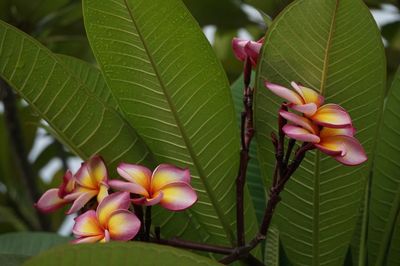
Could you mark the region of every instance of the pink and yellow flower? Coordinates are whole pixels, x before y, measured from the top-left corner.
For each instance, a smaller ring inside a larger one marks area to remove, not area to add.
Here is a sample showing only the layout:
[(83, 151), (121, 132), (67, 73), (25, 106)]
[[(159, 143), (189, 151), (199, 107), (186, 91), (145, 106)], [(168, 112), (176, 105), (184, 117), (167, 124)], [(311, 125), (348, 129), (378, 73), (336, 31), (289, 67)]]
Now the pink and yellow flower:
[(101, 202), (103, 198), (108, 195), (108, 174), (104, 162), (100, 156), (94, 156), (86, 162), (84, 162), (74, 177), (69, 170), (66, 173), (63, 178), (63, 182), (59, 188), (54, 188), (46, 191), (38, 201), (36, 207), (43, 212), (51, 212), (63, 206), (68, 203), (73, 203), (67, 214), (70, 214), (79, 210), (94, 197), (97, 197), (97, 201)]
[(140, 195), (142, 197), (132, 199), (132, 203), (149, 206), (159, 204), (167, 209), (175, 211), (183, 210), (193, 205), (197, 200), (197, 196), (190, 184), (191, 177), (188, 169), (181, 169), (171, 165), (165, 164), (160, 165), (152, 172), (148, 168), (138, 165), (121, 163), (118, 167), (117, 170), (120, 176), (129, 182), (114, 180), (109, 181), (110, 186), (114, 189), (128, 192)]
[(279, 85), (268, 82), (265, 82), (265, 86), (274, 93), (288, 101), (287, 106), (292, 109), (302, 113), (318, 125), (336, 128), (348, 127), (352, 127), (352, 122), (350, 116), (345, 109), (336, 104), (327, 104), (323, 105), (324, 101), (324, 97), (312, 89), (300, 85), (294, 82), (290, 82), (295, 91), (289, 89)]
[(117, 192), (105, 197), (100, 203), (95, 212), (94, 210), (90, 210), (75, 218), (75, 224), (73, 228), (73, 233), (77, 239), (72, 242), (77, 243), (109, 242), (110, 240), (123, 241), (127, 241), (135, 237), (139, 230), (141, 224), (138, 218), (131, 212), (128, 209), (130, 205), (130, 200), (129, 193), (123, 192)]
[(299, 116), (293, 113), (281, 110), (280, 115), (293, 124), (287, 124), (282, 128), (284, 133), (290, 138), (306, 142), (314, 143), (314, 146), (321, 151), (343, 164), (348, 165), (357, 165), (366, 161), (367, 157), (363, 148), (356, 138), (354, 138), (355, 129), (352, 127), (337, 128), (321, 127), (314, 123), (308, 118)]
[(232, 47), (236, 58), (241, 61), (245, 61), (247, 57), (248, 58), (249, 58), (252, 65), (254, 68), (257, 64), (259, 55), (262, 45), (264, 41), (264, 38), (259, 39), (261, 40), (256, 41), (246, 40), (238, 38), (233, 38), (232, 43)]

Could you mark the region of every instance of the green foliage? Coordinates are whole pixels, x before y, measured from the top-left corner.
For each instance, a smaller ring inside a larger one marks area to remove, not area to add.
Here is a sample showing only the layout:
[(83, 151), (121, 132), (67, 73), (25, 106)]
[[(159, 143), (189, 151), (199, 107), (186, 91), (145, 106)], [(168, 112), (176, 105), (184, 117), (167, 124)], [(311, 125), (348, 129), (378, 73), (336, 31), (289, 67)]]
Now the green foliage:
[[(233, 105), (226, 77), (210, 46), (196, 23), (181, 2), (176, 0), (144, 1), (118, 1), (111, 10), (109, 4), (91, 0), (83, 1), (85, 23), (89, 40), (106, 80), (126, 119), (138, 132), (160, 163), (170, 163), (183, 167), (189, 167), (192, 177), (192, 184), (198, 194), (198, 202), (191, 208), (184, 212), (176, 213), (159, 210), (155, 216), (156, 224), (161, 225), (166, 236), (179, 236), (222, 244), (235, 244), (234, 224), (235, 220), (235, 205), (234, 180), (237, 173), (239, 160), (239, 141)], [(251, 203), (247, 200), (246, 214), (248, 229), (254, 234), (256, 221)], [(141, 14), (152, 14), (145, 17)]]
[(385, 61), (383, 57), (383, 48), (378, 30), (369, 11), (361, 1), (348, 0), (338, 1), (300, 0), (287, 7), (275, 21), (267, 33), (261, 61), (259, 64), (258, 73), (255, 114), (258, 149), (263, 175), (271, 177), (274, 165), (274, 156), (273, 147), (269, 140), (269, 132), (276, 130), (277, 113), (281, 99), (273, 95), (263, 85), (265, 80), (289, 86), (289, 82), (294, 80), (316, 89), (325, 96), (326, 102), (338, 103), (348, 110), (353, 119), (354, 126), (359, 129), (356, 135), (369, 155), (370, 162), (358, 167), (344, 167), (330, 158), (315, 151), (308, 153), (301, 167), (287, 185), (282, 196), (282, 200), (273, 221), (279, 226), (280, 235), (289, 258), (295, 265), (318, 265), (323, 264), (338, 265), (343, 263), (353, 232), (358, 215), (358, 210), (363, 194), (363, 188), (368, 175), (373, 157), (372, 153), (374, 149), (385, 84)]
[(128, 243), (116, 243), (98, 244), (86, 244), (62, 246), (52, 249), (30, 260), (23, 265), (28, 266), (50, 266), (54, 265), (77, 266), (81, 265), (94, 266), (107, 266), (120, 265), (118, 266), (138, 265), (147, 266), (161, 264), (167, 266), (174, 266), (176, 265), (189, 266), (205, 265), (204, 266), (222, 265), (205, 257), (194, 254), (190, 252), (170, 247), (138, 242)]
[(108, 163), (115, 166), (119, 161), (128, 161), (149, 164), (149, 153), (146, 147), (139, 139), (131, 126), (111, 107), (101, 99), (97, 97), (89, 90), (81, 79), (70, 72), (60, 59), (27, 35), (0, 21), (0, 37), (1, 41), (0, 50), (0, 75), (29, 102), (31, 107), (53, 128), (59, 139), (78, 155), (85, 159), (94, 154), (102, 154)]
[(20, 265), (30, 257), (38, 254), (48, 249), (65, 243), (71, 240), (71, 238), (63, 237), (55, 234), (49, 233), (39, 233), (25, 232), (23, 233), (11, 233), (0, 235), (0, 265), (9, 266), (16, 266)]
[(393, 83), (386, 100), (382, 124), (380, 131), (374, 164), (374, 169), (371, 181), (371, 192), (370, 207), (368, 223), (368, 265), (398, 265), (400, 262), (400, 245), (399, 240), (400, 220), (399, 216), (400, 204), (400, 165), (398, 159), (400, 155), (400, 145), (398, 141), (399, 137), (400, 125), (399, 107), (400, 101), (400, 69), (396, 75)]
[(26, 232), (22, 233), (11, 233), (0, 235), (0, 254), (12, 254), (28, 256), (33, 256), (52, 247), (65, 243), (71, 240), (71, 238), (63, 237), (53, 233), (35, 232)]

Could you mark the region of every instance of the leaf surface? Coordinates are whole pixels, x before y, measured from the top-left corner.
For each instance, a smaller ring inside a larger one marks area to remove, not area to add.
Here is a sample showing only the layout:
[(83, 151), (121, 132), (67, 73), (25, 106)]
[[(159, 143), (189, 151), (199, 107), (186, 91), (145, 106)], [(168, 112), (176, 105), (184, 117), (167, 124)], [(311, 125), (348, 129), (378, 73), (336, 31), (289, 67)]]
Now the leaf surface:
[(151, 165), (149, 152), (144, 144), (138, 137), (132, 127), (111, 107), (100, 99), (86, 87), (85, 82), (73, 74), (61, 60), (40, 44), (24, 33), (5, 23), (0, 20), (0, 74), (31, 106), (42, 118), (46, 120), (62, 142), (81, 158), (86, 159), (94, 154), (101, 154), (112, 167), (122, 160)]
[[(155, 215), (156, 224), (161, 225), (164, 236), (180, 236), (197, 240), (229, 245), (235, 243), (235, 178), (237, 173), (239, 160), (239, 141), (233, 105), (226, 77), (209, 44), (196, 23), (180, 0), (158, 0), (152, 1), (138, 0), (117, 0), (108, 2), (91, 0), (84, 0), (83, 5), (85, 26), (92, 49), (113, 94), (128, 121), (135, 128), (154, 154), (159, 163), (169, 163), (189, 168), (192, 176), (192, 184), (198, 193), (198, 202), (188, 210), (178, 213), (168, 212), (158, 209)], [(249, 231), (256, 232), (256, 220), (249, 197), (246, 197), (247, 205), (246, 209), (247, 227)]]
[(400, 103), (400, 70), (398, 70), (386, 100), (381, 129), (379, 136), (371, 183), (370, 200), (370, 207), (368, 223), (368, 265), (384, 265), (385, 260), (388, 265), (400, 264), (400, 223), (399, 219), (400, 201), (400, 164), (398, 160), (400, 157), (400, 121), (399, 109)]
[(52, 249), (33, 258), (23, 265), (28, 266), (51, 266), (55, 265), (64, 266), (78, 266), (82, 265), (93, 266), (111, 266), (115, 265), (122, 266), (141, 265), (146, 266), (157, 265), (174, 266), (178, 265), (187, 266), (211, 266), (222, 265), (215, 261), (199, 255), (183, 250), (170, 247), (140, 242), (129, 242), (125, 243), (117, 242), (113, 243), (65, 245)]
[(315, 89), (325, 96), (325, 102), (339, 104), (348, 110), (358, 131), (356, 136), (362, 144), (370, 158), (368, 162), (356, 167), (345, 167), (326, 155), (316, 152), (308, 152), (300, 168), (286, 186), (273, 221), (278, 227), (286, 253), (294, 265), (342, 265), (353, 234), (368, 173), (370, 169), (380, 116), (385, 85), (385, 60), (380, 34), (368, 9), (361, 0), (298, 0), (286, 8), (275, 21), (267, 33), (258, 72), (255, 114), (258, 149), (263, 174), (271, 178), (274, 167), (274, 153), (269, 134), (276, 129), (278, 108), (283, 101), (264, 87), (264, 81), (268, 80), (289, 87), (292, 80)]

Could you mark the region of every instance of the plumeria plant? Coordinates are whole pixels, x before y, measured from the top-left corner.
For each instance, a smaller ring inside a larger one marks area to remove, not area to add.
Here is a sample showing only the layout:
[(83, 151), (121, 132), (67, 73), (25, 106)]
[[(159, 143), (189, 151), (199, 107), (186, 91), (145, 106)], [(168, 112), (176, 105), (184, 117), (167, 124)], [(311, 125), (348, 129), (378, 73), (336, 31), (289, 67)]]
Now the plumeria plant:
[[(194, 11), (194, 2), (177, 0), (82, 0), (84, 38), (90, 46), (86, 47), (95, 65), (60, 53), (60, 47), (53, 43), (57, 30), (48, 29), (59, 15), (63, 24), (68, 24), (79, 3), (60, 5), (61, 10), (37, 20), (32, 27), (15, 15), (24, 10), (21, 4), (10, 5), (10, 19), (0, 20), (0, 86), (8, 135), (10, 152), (18, 171), (0, 163), (0, 174), (15, 173), (23, 186), (13, 189), (14, 180), (0, 179), (0, 193), (10, 205), (6, 212), (0, 207), (0, 214), (14, 213), (20, 218), (23, 231), (57, 231), (61, 221), (70, 222), (70, 238), (50, 233), (25, 233), (0, 236), (0, 264), (14, 254), (27, 265), (84, 265), (191, 265), (398, 265), (400, 182), (398, 165), (400, 121), (398, 114), (400, 74), (394, 75), (392, 88), (386, 93), (386, 66), (381, 35), (369, 11), (362, 0), (297, 0), (287, 6), (276, 6), (274, 10), (255, 4), (265, 19), (258, 24), (236, 17), (228, 26), (240, 28), (244, 22), (254, 35), (254, 41), (239, 37), (220, 38), (224, 30), (217, 31), (213, 50), (198, 24), (211, 23)], [(29, 161), (18, 117), (19, 108), (31, 108), (38, 118), (34, 124), (43, 128), (57, 139), (52, 148), (63, 163), (62, 173), (48, 184), (41, 178), (33, 178), (49, 156), (39, 156), (33, 164)], [(3, 250), (2, 242), (24, 246), (34, 242), (29, 255), (16, 250)], [(234, 1), (214, 1), (225, 5), (227, 14), (242, 14), (242, 8)], [(76, 171), (68, 168), (68, 158), (75, 155), (84, 161)], [(241, 67), (240, 73), (232, 71), (234, 64)], [(219, 27), (224, 24), (222, 18), (214, 22)], [(238, 79), (229, 86), (227, 77), (232, 79)], [(229, 13), (229, 4), (237, 11)], [(217, 49), (229, 47), (229, 53)]]

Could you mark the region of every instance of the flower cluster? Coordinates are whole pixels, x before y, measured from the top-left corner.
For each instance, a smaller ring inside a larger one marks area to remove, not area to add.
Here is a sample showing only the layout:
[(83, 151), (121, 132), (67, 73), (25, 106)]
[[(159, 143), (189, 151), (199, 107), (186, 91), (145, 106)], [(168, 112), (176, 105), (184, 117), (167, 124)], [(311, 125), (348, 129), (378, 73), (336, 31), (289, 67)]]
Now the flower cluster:
[[(64, 175), (62, 184), (57, 188), (48, 189), (35, 205), (41, 212), (51, 212), (67, 204), (72, 204), (67, 214), (74, 213), (80, 211), (84, 213), (75, 218), (75, 224), (72, 231), (76, 237), (75, 243), (92, 242), (107, 242), (111, 240), (126, 241), (135, 237), (141, 226), (141, 222), (134, 213), (129, 210), (131, 203), (148, 206), (158, 204), (167, 209), (174, 211), (184, 210), (192, 206), (197, 200), (197, 196), (190, 184), (191, 177), (188, 169), (181, 169), (172, 165), (164, 164), (159, 165), (153, 172), (144, 166), (122, 163), (118, 166), (117, 171), (127, 182), (116, 180), (109, 180), (107, 168), (104, 162), (100, 156), (95, 156), (82, 164), (74, 176), (69, 170)], [(109, 193), (110, 188), (120, 192)], [(97, 204), (88, 204), (93, 198)], [(130, 193), (135, 194), (132, 198)]]
[(298, 112), (300, 115), (280, 109), (279, 115), (291, 123), (283, 126), (282, 131), (289, 137), (300, 141), (313, 143), (315, 148), (332, 157), (336, 160), (345, 165), (357, 165), (366, 161), (367, 157), (363, 148), (359, 142), (354, 136), (355, 132), (350, 116), (346, 110), (337, 104), (324, 104), (324, 97), (312, 89), (305, 87), (292, 81), (291, 85), (294, 90), (275, 84), (269, 82), (265, 82), (265, 86), (272, 92), (288, 101), (285, 105), (289, 108)]

